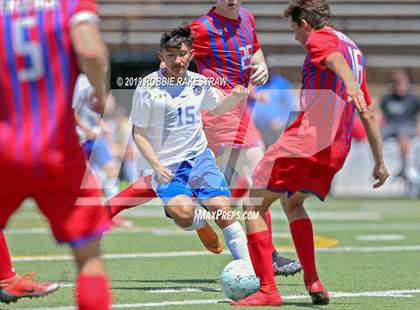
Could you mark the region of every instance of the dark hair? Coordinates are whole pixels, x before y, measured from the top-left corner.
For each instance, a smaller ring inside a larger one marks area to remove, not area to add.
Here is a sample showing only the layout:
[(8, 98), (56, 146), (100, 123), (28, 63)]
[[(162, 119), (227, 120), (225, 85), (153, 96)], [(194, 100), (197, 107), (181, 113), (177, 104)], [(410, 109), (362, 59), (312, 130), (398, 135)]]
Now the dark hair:
[(172, 48), (180, 49), (183, 42), (191, 49), (194, 39), (192, 35), (190, 27), (188, 23), (183, 23), (182, 25), (170, 31), (164, 33), (161, 38), (160, 43), (160, 50), (166, 50)]
[(331, 19), (331, 11), (329, 6), (325, 0), (291, 0), (288, 5), (284, 11), (284, 16), (287, 17), (291, 16), (292, 21), (296, 22), (300, 27), (302, 19), (306, 20), (310, 24), (312, 28), (316, 29), (320, 29), (326, 26), (332, 26)]

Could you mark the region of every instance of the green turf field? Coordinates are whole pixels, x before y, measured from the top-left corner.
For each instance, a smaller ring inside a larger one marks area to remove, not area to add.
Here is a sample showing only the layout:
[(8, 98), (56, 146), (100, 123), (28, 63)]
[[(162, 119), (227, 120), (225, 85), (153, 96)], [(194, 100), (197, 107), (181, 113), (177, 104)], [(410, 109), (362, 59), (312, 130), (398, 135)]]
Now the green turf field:
[[(309, 200), (308, 205), (315, 224), (318, 269), (322, 280), (333, 295), (329, 306), (313, 307), (335, 309), (420, 309), (420, 202), (412, 200), (341, 200), (331, 198), (322, 204), (315, 200)], [(206, 252), (195, 234), (182, 231), (163, 215), (161, 206), (141, 206), (124, 214), (136, 224), (132, 229), (116, 229), (103, 238), (103, 248), (114, 294), (114, 307), (132, 309), (230, 309), (219, 286), (219, 275), (222, 268), (231, 259), (229, 254), (216, 256)], [(36, 272), (38, 280), (58, 281), (63, 286), (54, 294), (40, 299), (22, 300), (12, 305), (0, 305), (0, 309), (34, 308), (39, 309), (73, 309), (73, 283), (75, 272), (66, 247), (56, 245), (47, 231), (45, 222), (28, 201), (18, 214), (12, 218), (6, 234), (14, 260), (15, 269), (20, 273)], [(312, 304), (302, 284), (302, 274), (293, 277), (277, 278), (285, 309), (311, 308)], [(295, 257), (287, 224), (278, 206), (272, 208), (275, 242), (286, 256)]]

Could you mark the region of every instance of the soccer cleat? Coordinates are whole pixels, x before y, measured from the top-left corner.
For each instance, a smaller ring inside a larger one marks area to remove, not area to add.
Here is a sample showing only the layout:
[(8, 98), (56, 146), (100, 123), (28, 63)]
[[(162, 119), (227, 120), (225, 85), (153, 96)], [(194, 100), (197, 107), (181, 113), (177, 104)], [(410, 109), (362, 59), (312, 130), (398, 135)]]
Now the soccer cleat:
[(280, 294), (276, 292), (272, 294), (269, 294), (259, 291), (249, 296), (237, 301), (230, 301), (230, 304), (234, 306), (281, 306), (282, 304), (282, 300)]
[(305, 286), (311, 298), (314, 305), (327, 305), (329, 302), (329, 297), (330, 299), (329, 293), (325, 287), (323, 285), (320, 280), (317, 280)]
[(211, 227), (207, 222), (204, 227), (202, 229), (196, 230), (197, 233), (201, 241), (206, 248), (211, 252), (217, 254), (219, 254), (223, 252), (223, 245), (221, 240), (217, 234)]
[(274, 276), (282, 275), (286, 277), (290, 275), (292, 276), (296, 274), (297, 273), (301, 272), (302, 268), (302, 267), (299, 261), (292, 260), (285, 257), (280, 256), (279, 252), (275, 251), (274, 250), (272, 254), (273, 262)]
[(36, 298), (47, 295), (56, 291), (59, 287), (59, 285), (55, 283), (49, 283), (37, 282), (33, 281), (34, 275), (32, 274), (22, 276), (17, 274), (11, 278), (4, 280), (0, 280), (0, 301), (4, 303), (16, 302), (18, 299), (27, 297), (32, 298)]

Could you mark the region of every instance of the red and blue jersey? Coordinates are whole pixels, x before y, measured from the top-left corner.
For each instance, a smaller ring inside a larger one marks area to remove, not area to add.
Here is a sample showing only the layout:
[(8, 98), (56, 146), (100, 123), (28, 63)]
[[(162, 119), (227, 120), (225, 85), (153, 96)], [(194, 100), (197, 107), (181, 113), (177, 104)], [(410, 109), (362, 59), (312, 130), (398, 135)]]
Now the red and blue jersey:
[[(284, 134), (278, 142), (283, 144), (283, 148), (294, 147), (294, 152), (321, 164), (337, 168), (341, 167), (350, 149), (355, 109), (354, 103), (348, 101), (344, 82), (337, 75), (325, 65), (325, 60), (331, 53), (338, 53), (342, 54), (353, 72), (355, 79), (361, 87), (368, 105), (372, 102), (366, 80), (365, 57), (355, 43), (344, 34), (327, 26), (310, 34), (306, 42), (307, 54), (302, 69), (301, 109), (303, 112), (293, 124), (285, 130)], [(300, 143), (295, 142), (300, 139)]]
[(97, 19), (97, 8), (94, 0), (24, 0), (20, 1), (0, 1), (0, 160), (0, 164), (11, 163), (42, 171), (43, 167), (62, 167), (69, 150), (79, 151), (78, 140), (75, 131), (75, 125), (72, 107), (72, 96), (75, 83), (79, 71), (76, 56), (72, 47), (70, 35), (71, 27), (82, 21)]
[(255, 21), (254, 17), (250, 11), (244, 8), (240, 9), (238, 19), (231, 19), (220, 15), (215, 12), (215, 8), (212, 8), (207, 14), (193, 21), (191, 25), (194, 36), (194, 42), (193, 47), (195, 51), (195, 60), (197, 67), (199, 73), (209, 78), (220, 79), (227, 79), (226, 85), (215, 85), (216, 87), (224, 89), (230, 89), (238, 85), (243, 85), (247, 88), (249, 83), (251, 70), (251, 59), (254, 53), (260, 49), (260, 44), (257, 37)]
[[(251, 57), (261, 48), (256, 32), (256, 26), (254, 17), (248, 9), (240, 8), (238, 19), (232, 19), (219, 15), (213, 7), (207, 14), (193, 21), (191, 25), (194, 37), (193, 47), (195, 52), (194, 58), (199, 73), (205, 76), (213, 81), (212, 85), (226, 92), (238, 85), (249, 87), (251, 71)], [(221, 145), (253, 147), (258, 143), (259, 135), (251, 120), (250, 113), (245, 107), (245, 102), (240, 102), (229, 111), (221, 115), (216, 115), (203, 111), (202, 116), (204, 128), (210, 146), (216, 154)]]

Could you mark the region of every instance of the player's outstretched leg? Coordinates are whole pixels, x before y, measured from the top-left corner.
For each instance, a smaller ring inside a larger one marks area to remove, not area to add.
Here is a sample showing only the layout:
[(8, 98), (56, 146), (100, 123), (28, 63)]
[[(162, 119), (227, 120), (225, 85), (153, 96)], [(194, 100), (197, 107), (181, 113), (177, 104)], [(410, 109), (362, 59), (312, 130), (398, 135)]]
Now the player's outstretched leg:
[(60, 287), (55, 283), (45, 283), (33, 281), (33, 275), (20, 275), (15, 273), (13, 269), (9, 252), (6, 240), (2, 231), (0, 231), (0, 301), (4, 303), (16, 302), (18, 299), (26, 297), (32, 298), (36, 298), (47, 295), (55, 291)]
[(263, 198), (262, 204), (258, 207), (252, 206), (252, 199), (244, 205), (244, 210), (248, 212), (258, 212), (259, 217), (246, 218), (245, 222), (247, 227), (248, 248), (252, 263), (256, 274), (260, 279), (260, 290), (256, 293), (238, 301), (231, 301), (231, 305), (238, 306), (281, 306), (282, 300), (277, 288), (274, 276), (271, 247), (272, 247), (272, 237), (265, 220), (265, 213), (273, 201), (279, 198), (279, 194), (273, 193), (266, 191), (257, 191), (251, 190), (250, 197), (254, 197)]
[(185, 195), (177, 195), (169, 200), (165, 208), (166, 213), (170, 216), (181, 229), (188, 231), (195, 231), (203, 244), (209, 251), (215, 254), (219, 254), (223, 252), (223, 246), (222, 242), (217, 234), (207, 222), (204, 217), (200, 216), (199, 212), (195, 210), (195, 206), (191, 198)]
[(76, 288), (76, 301), (79, 310), (107, 310), (111, 309), (112, 300), (109, 288), (107, 274), (105, 270), (104, 265), (100, 257), (100, 249), (99, 240), (93, 240), (88, 243), (80, 247), (73, 248), (74, 255), (79, 271)]
[(271, 235), (267, 229), (252, 233), (248, 233), (248, 248), (252, 263), (256, 274), (260, 279), (260, 290), (257, 292), (243, 299), (236, 301), (231, 301), (230, 304), (236, 306), (279, 306), (282, 304), (282, 300), (277, 288), (274, 278), (274, 274), (270, 252)]
[(107, 201), (105, 205), (109, 212), (111, 217), (115, 216), (122, 211), (127, 209), (132, 208), (145, 203), (151, 200), (156, 197), (156, 194), (152, 187), (151, 182), (152, 176), (149, 175), (142, 178), (132, 184), (124, 190), (117, 194)]
[[(250, 149), (244, 149), (240, 151), (236, 150), (231, 150), (230, 153), (236, 163), (231, 164), (236, 168), (234, 169), (226, 164), (223, 165), (227, 167), (225, 171), (233, 171), (237, 170), (239, 175), (236, 182), (235, 187), (231, 189), (232, 201), (234, 202), (244, 197), (248, 190), (252, 181), (252, 174), (257, 164), (261, 159), (263, 155), (263, 152), (260, 147), (255, 147)], [(274, 272), (276, 276), (292, 276), (297, 273), (301, 272), (302, 268), (299, 262), (280, 255), (280, 254), (276, 249), (274, 243), (271, 246), (273, 265)], [(265, 214), (266, 218), (266, 221), (269, 231), (272, 232), (272, 223), (269, 209)], [(225, 162), (229, 160), (224, 159)]]
[(311, 220), (305, 210), (303, 203), (307, 195), (302, 193), (295, 193), (290, 199), (284, 198), (281, 200), (283, 208), (290, 224), (290, 230), (298, 256), (304, 272), (304, 280), (305, 286), (312, 300), (314, 305), (325, 305), (329, 303), (329, 294), (319, 279), (316, 268), (313, 229)]
[(214, 213), (215, 217), (215, 223), (219, 226), (223, 233), (225, 241), (234, 259), (244, 259), (250, 261), (250, 258), (247, 246), (247, 241), (245, 233), (243, 228), (234, 215), (232, 210), (230, 206), (230, 200), (228, 196), (215, 196), (202, 201), (205, 205), (207, 209)]

